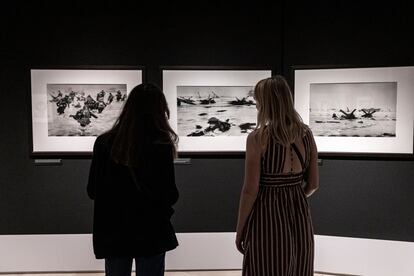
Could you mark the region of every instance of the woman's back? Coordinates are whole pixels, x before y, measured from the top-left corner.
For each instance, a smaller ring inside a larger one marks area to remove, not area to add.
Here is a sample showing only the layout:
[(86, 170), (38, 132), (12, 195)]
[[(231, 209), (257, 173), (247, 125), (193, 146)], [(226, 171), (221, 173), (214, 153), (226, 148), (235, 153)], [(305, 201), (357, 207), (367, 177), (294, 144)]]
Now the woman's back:
[(94, 199), (94, 223), (93, 227), (94, 237), (94, 252), (97, 258), (106, 258), (112, 256), (143, 256), (163, 252), (177, 247), (177, 241), (169, 219), (173, 212), (171, 206), (178, 200), (178, 192), (175, 184), (172, 145), (154, 144), (148, 145), (146, 151), (142, 152), (145, 162), (138, 167), (132, 169), (138, 181), (150, 191), (150, 196), (138, 190), (130, 169), (126, 166), (117, 163), (111, 158), (110, 153), (114, 138), (111, 134), (107, 133), (98, 137), (95, 143), (94, 152), (88, 185), (88, 195)]
[(168, 123), (169, 111), (165, 96), (159, 88), (151, 84), (141, 84), (132, 89), (115, 124), (108, 132), (101, 135), (95, 141), (87, 191), (90, 198), (94, 200), (93, 237), (94, 252), (97, 258), (105, 258), (105, 267), (107, 275), (127, 275), (131, 274), (132, 259), (137, 257), (136, 264), (137, 274), (141, 275), (142, 270), (151, 270), (150, 275), (163, 275), (165, 252), (174, 249), (178, 244), (170, 218), (174, 211), (172, 205), (178, 200), (178, 191), (175, 183), (173, 159), (175, 155), (175, 145), (177, 136)]
[(273, 138), (269, 138), (263, 153), (261, 163), (261, 174), (278, 176), (279, 175), (297, 174), (302, 173), (308, 168), (310, 159), (311, 147), (311, 133), (306, 127), (303, 136), (296, 139), (293, 143), (288, 146), (284, 145)]

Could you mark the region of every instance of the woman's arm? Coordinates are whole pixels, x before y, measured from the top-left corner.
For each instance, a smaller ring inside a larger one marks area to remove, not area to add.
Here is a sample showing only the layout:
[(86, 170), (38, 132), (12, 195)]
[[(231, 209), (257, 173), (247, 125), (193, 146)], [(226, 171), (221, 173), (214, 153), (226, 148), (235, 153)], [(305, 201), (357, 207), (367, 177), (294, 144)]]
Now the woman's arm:
[(311, 196), (319, 187), (319, 175), (318, 160), (318, 156), (317, 147), (313, 136), (309, 129), (309, 133), (310, 147), (310, 161), (308, 171), (307, 179), (305, 179), (305, 183), (306, 183), (304, 190), (307, 197)]
[(156, 197), (161, 201), (160, 204), (163, 204), (169, 207), (173, 205), (177, 202), (179, 195), (175, 180), (175, 172), (173, 156), (172, 145), (162, 144), (153, 144), (153, 150), (149, 152), (148, 161), (148, 166), (145, 173), (148, 176), (146, 182), (148, 186), (153, 192)]
[(244, 249), (242, 244), (243, 234), (245, 230), (245, 225), (250, 214), (257, 196), (259, 188), (260, 172), (261, 148), (258, 144), (256, 140), (254, 132), (253, 132), (248, 135), (246, 146), (245, 173), (243, 188), (242, 188), (239, 206), (238, 220), (237, 224), (236, 245), (238, 249), (241, 253), (244, 253)]
[(173, 205), (178, 201), (179, 195), (175, 180), (175, 174), (174, 159), (172, 150), (172, 146), (167, 146), (167, 149), (160, 160), (157, 160), (161, 163), (165, 170), (161, 173), (164, 180), (165, 187), (166, 188), (162, 190), (164, 198), (168, 205), (172, 206)]

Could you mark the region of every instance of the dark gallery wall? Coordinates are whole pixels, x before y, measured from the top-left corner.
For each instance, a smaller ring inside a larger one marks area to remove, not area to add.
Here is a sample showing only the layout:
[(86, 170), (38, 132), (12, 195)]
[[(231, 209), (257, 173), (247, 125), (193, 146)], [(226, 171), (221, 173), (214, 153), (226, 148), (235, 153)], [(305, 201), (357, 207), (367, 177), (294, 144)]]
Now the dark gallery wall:
[[(81, 233), (91, 233), (92, 203), (87, 197), (85, 191), (90, 159), (64, 159), (61, 166), (35, 166), (28, 153), (30, 149), (29, 112), (30, 78), (28, 68), (32, 66), (75, 65), (145, 65), (147, 80), (162, 85), (159, 65), (224, 66), (265, 66), (280, 70), (281, 34), (281, 10), (275, 6), (258, 7), (199, 4), (195, 7), (183, 7), (164, 4), (161, 13), (159, 7), (140, 8), (103, 6), (90, 8), (83, 5), (56, 9), (49, 13), (50, 7), (34, 5), (22, 8), (9, 15), (10, 21), (4, 19), (2, 36), (7, 43), (1, 43), (3, 62), (8, 63), (2, 74), (2, 95), (7, 95), (7, 101), (0, 101), (1, 134), (0, 199), (0, 234)], [(233, 231), (236, 219), (237, 203), (242, 181), (243, 159), (224, 159), (218, 157), (211, 159), (193, 159), (191, 165), (176, 165), (176, 176), (181, 196), (174, 222), (178, 231)], [(257, 45), (267, 45), (261, 49)]]
[[(284, 40), (283, 71), (291, 80), (292, 76), (291, 66), (304, 65), (320, 65), (381, 66), (414, 65), (414, 38), (412, 34), (413, 19), (409, 12), (408, 0), (404, 3), (396, 1), (385, 4), (362, 1), (354, 4), (339, 1), (313, 1), (297, 4), (292, 1), (286, 1), (284, 13)], [(317, 234), (398, 240), (414, 241), (414, 201), (410, 198), (414, 193), (413, 179), (414, 175), (414, 161), (366, 160), (324, 160), (320, 170), (321, 178), (320, 189), (311, 201), (315, 231)]]
[[(0, 57), (1, 69), (0, 105), (0, 234), (90, 233), (93, 207), (85, 192), (90, 160), (82, 158), (63, 159), (61, 166), (36, 166), (30, 155), (30, 77), (28, 69), (32, 66), (121, 65), (145, 65), (147, 80), (162, 85), (159, 65), (222, 66), (264, 66), (290, 77), (292, 65), (414, 65), (414, 41), (410, 31), (410, 18), (405, 5), (381, 6), (367, 6), (332, 3), (295, 4), (291, 1), (279, 1), (269, 6), (216, 4), (208, 3), (190, 7), (168, 4), (161, 7), (115, 7), (108, 4), (93, 8), (75, 4), (61, 9), (40, 4), (2, 10)], [(394, 160), (337, 160), (324, 160), (320, 167), (321, 188), (311, 201), (315, 230), (317, 234), (414, 241), (414, 218), (411, 213), (414, 208), (413, 194), (414, 162)], [(213, 157), (193, 158), (190, 165), (176, 165), (176, 179), (181, 195), (174, 218), (174, 223), (178, 232), (220, 232), (234, 231), (236, 220), (238, 200), (243, 178), (243, 158)]]

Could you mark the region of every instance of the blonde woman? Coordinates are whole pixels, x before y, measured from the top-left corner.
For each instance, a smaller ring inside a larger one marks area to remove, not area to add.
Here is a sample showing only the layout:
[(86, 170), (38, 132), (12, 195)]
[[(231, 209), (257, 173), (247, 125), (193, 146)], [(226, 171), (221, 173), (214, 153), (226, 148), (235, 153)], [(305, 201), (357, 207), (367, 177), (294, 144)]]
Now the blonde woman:
[(239, 251), (244, 254), (243, 271), (243, 276), (291, 276), (307, 276), (313, 275), (314, 243), (312, 223), (307, 198), (317, 190), (319, 185), (319, 175), (317, 163), (317, 150), (311, 130), (304, 124), (293, 106), (292, 94), (286, 81), (281, 75), (258, 81), (254, 91), (258, 112), (258, 122), (256, 130), (249, 134), (247, 139), (244, 183), (241, 194), (237, 227), (236, 244)]

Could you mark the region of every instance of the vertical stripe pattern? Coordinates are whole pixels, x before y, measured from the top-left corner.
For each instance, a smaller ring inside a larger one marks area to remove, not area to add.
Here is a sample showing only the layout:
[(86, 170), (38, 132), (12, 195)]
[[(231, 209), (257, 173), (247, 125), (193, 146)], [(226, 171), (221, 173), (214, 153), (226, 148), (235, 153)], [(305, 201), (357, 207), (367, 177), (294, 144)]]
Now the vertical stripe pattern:
[(303, 138), (305, 152), (304, 156), (297, 156), (301, 160), (302, 172), (296, 173), (282, 173), (285, 161), (286, 148), (278, 143), (270, 143), (262, 159), (261, 173), (259, 189), (256, 201), (247, 222), (244, 240), (245, 250), (243, 265), (243, 276), (313, 276), (314, 247), (313, 228), (308, 203), (302, 186), (303, 182), (303, 171), (309, 166), (310, 152), (310, 134), (309, 130)]

